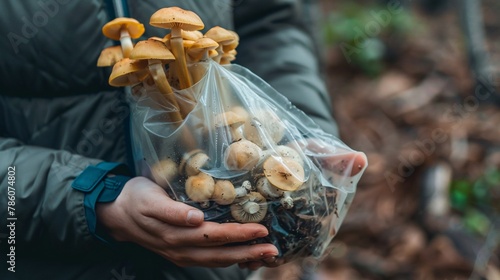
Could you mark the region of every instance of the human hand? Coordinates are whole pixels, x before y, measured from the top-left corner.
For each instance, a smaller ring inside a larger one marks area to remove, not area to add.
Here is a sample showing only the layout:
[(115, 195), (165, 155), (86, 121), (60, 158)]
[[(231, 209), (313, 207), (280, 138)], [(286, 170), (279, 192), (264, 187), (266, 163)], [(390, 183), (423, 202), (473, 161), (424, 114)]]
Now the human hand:
[(181, 266), (227, 267), (233, 264), (272, 258), (278, 254), (276, 247), (271, 244), (264, 244), (229, 246), (223, 246), (231, 243), (247, 241), (268, 235), (268, 230), (262, 225), (253, 223), (249, 224), (226, 223), (222, 224), (203, 221), (203, 212), (186, 204), (171, 200), (163, 189), (145, 177), (136, 177), (127, 182), (118, 198), (112, 203), (100, 203), (96, 206), (97, 220), (107, 231), (109, 235), (118, 241), (134, 242)]
[(314, 158), (317, 159), (323, 168), (336, 174), (351, 177), (355, 176), (361, 172), (368, 164), (366, 155), (363, 153), (345, 149), (338, 147), (334, 147), (330, 144), (319, 139), (307, 139), (305, 145), (301, 145), (301, 148), (309, 155), (313, 155)]

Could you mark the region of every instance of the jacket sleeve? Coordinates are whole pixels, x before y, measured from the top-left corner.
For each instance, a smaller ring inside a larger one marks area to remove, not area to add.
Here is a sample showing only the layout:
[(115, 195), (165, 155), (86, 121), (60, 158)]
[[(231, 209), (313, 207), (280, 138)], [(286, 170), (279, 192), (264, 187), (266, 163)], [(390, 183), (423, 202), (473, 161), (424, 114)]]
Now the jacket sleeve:
[(238, 50), (237, 63), (243, 65), (268, 82), (279, 92), (284, 95), (296, 106), (307, 114), (324, 130), (337, 136), (337, 127), (332, 116), (331, 103), (326, 87), (322, 78), (317, 37), (318, 31), (313, 18), (320, 15), (316, 0), (259, 0), (249, 1), (235, 0), (234, 5), (234, 16), (235, 28), (240, 37), (240, 43)]
[[(88, 166), (98, 164), (98, 160), (91, 159), (60, 150), (54, 150), (32, 146), (27, 146), (19, 141), (12, 138), (0, 138), (0, 220), (4, 223), (8, 218), (16, 217), (16, 243), (28, 246), (42, 242), (48, 244), (60, 244), (64, 242), (66, 249), (80, 248), (93, 238), (88, 229), (84, 206), (84, 194), (71, 188), (72, 181)], [(15, 201), (15, 206), (11, 202), (8, 209), (8, 201)], [(9, 198), (13, 193), (15, 200)]]

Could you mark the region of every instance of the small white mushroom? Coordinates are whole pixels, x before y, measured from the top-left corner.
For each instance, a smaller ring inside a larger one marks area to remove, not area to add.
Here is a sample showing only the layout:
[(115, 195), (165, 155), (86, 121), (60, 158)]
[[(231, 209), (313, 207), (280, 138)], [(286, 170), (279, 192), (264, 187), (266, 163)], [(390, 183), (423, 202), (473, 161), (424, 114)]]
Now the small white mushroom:
[(235, 188), (237, 198), (242, 197), (246, 195), (251, 192), (253, 188), (250, 182), (251, 181), (245, 180), (240, 187)]
[(251, 192), (240, 200), (238, 203), (233, 203), (230, 208), (231, 208), (231, 213), (234, 219), (239, 222), (244, 223), (248, 223), (252, 222), (256, 223), (261, 221), (266, 215), (268, 206), (267, 205), (266, 200), (260, 193), (256, 192)]

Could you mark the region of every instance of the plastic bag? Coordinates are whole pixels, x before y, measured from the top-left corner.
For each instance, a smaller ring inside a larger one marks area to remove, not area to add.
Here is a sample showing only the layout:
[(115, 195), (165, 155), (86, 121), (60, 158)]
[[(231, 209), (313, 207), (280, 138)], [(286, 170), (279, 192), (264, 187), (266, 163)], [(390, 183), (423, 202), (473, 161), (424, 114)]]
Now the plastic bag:
[(340, 226), (355, 194), (356, 186), (366, 166), (354, 166), (353, 151), (335, 137), (324, 132), (309, 118), (265, 82), (245, 68), (235, 64), (222, 66), (211, 60), (190, 65), (190, 73), (202, 73), (202, 78), (190, 88), (175, 92), (179, 105), (191, 111), (182, 122), (168, 122), (168, 115), (177, 110), (164, 102), (160, 93), (152, 87), (134, 91), (131, 104), (132, 120), (132, 137), (136, 167), (139, 174), (148, 177), (164, 188), (173, 199), (189, 204), (204, 211), (205, 220), (219, 222), (257, 222), (266, 226), (270, 233), (267, 237), (255, 240), (256, 243), (272, 243), (279, 249), (279, 257), (289, 260), (309, 256), (321, 256)]

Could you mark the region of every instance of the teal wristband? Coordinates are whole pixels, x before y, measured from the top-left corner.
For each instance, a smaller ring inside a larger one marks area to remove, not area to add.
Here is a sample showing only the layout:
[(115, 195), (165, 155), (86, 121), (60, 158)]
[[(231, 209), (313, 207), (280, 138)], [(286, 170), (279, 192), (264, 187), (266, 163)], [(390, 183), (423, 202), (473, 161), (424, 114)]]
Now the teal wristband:
[(89, 230), (92, 235), (103, 242), (108, 243), (107, 240), (96, 233), (97, 219), (95, 209), (96, 203), (100, 202), (101, 203), (112, 202), (117, 198), (127, 181), (131, 179), (129, 169), (123, 164), (106, 162), (102, 162), (95, 166), (88, 166), (74, 181), (71, 188), (85, 193), (84, 200), (85, 213)]

